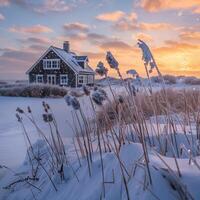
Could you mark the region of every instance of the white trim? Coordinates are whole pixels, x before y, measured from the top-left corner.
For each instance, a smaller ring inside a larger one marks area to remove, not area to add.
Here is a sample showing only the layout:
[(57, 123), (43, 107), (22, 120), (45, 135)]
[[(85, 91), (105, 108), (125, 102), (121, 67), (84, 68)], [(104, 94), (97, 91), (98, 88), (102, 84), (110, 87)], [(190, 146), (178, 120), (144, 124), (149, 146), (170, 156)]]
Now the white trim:
[(26, 74), (29, 74), (34, 67), (43, 59), (43, 57), (51, 51), (52, 51), (57, 54), (60, 58), (61, 59), (76, 73), (77, 75), (77, 71), (71, 66), (70, 67), (70, 63), (69, 65), (65, 60), (55, 49), (57, 47), (50, 46), (42, 55), (31, 67), (30, 69), (26, 71)]
[[(68, 85), (68, 74), (60, 74), (60, 85)], [(63, 83), (62, 81), (62, 77), (67, 77), (66, 80), (67, 81)]]
[[(60, 69), (60, 59), (43, 59), (43, 69), (45, 70)], [(54, 62), (56, 62), (56, 66), (57, 67), (53, 67), (53, 64), (55, 64)]]
[[(36, 74), (35, 78), (35, 82), (38, 83), (43, 83), (44, 81), (43, 75), (39, 74)], [(42, 81), (41, 82), (37, 80), (39, 79), (37, 78), (43, 78), (41, 79)]]
[[(79, 85), (83, 85), (87, 84), (87, 75), (79, 75), (78, 78), (78, 83)], [(80, 76), (82, 80), (81, 81), (80, 83)]]
[[(47, 74), (47, 84), (57, 85), (56, 84), (56, 75), (52, 74)], [(53, 80), (52, 82), (53, 79), (51, 78), (54, 77), (54, 84), (52, 84)], [(50, 80), (49, 82), (49, 77), (51, 77)]]
[(94, 76), (93, 75), (89, 75), (87, 76), (88, 80), (88, 84), (94, 84)]

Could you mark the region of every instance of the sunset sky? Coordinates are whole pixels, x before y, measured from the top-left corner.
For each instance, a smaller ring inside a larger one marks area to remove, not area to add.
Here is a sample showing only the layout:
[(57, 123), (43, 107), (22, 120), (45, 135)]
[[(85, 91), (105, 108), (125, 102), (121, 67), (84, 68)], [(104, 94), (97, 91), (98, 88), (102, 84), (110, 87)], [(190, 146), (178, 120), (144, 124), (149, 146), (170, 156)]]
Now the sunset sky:
[[(163, 74), (184, 75), (192, 76), (190, 75), (200, 76), (200, 0), (40, 0), (0, 0), (0, 79), (26, 79), (25, 71), (31, 66), (50, 45), (61, 47), (64, 40), (70, 41), (70, 46), (71, 50), (79, 54), (88, 55), (91, 67), (95, 68), (97, 63), (101, 60), (106, 64), (105, 57), (106, 51), (110, 50), (119, 62), (121, 71), (124, 75), (128, 69), (136, 69), (142, 76), (145, 75), (140, 49), (137, 46), (137, 38), (143, 39), (150, 47), (160, 69)], [(116, 75), (114, 71), (110, 70), (109, 75), (114, 76)]]

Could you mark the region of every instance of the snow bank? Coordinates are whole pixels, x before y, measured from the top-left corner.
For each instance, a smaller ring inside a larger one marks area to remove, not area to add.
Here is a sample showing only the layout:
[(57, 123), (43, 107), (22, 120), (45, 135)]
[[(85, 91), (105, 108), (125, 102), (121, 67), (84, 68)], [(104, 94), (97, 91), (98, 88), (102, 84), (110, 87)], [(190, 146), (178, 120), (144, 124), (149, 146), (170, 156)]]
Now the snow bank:
[[(50, 158), (49, 149), (44, 141), (38, 140), (33, 146), (35, 154), (40, 155), (41, 161), (45, 167), (56, 187), (57, 191), (54, 188), (42, 167), (38, 166), (37, 179), (24, 181), (13, 184), (13, 183), (28, 177), (32, 177), (32, 167), (30, 164), (28, 155), (23, 163), (14, 174), (8, 170), (8, 174), (1, 180), (0, 185), (1, 188), (7, 186), (7, 189), (1, 189), (1, 199), (10, 200), (24, 199), (29, 200), (33, 199), (44, 200), (61, 200), (65, 199), (72, 200), (86, 200), (90, 199), (94, 200), (100, 199), (104, 197), (102, 180), (101, 163), (100, 157), (98, 153), (94, 153), (92, 165), (92, 173), (91, 177), (89, 177), (86, 159), (81, 159), (81, 167), (77, 160), (72, 161), (64, 166), (64, 180), (61, 180), (59, 173), (52, 170), (48, 162)], [(182, 190), (187, 191), (188, 199), (200, 199), (200, 194), (198, 191), (198, 187), (200, 183), (200, 170), (193, 164), (189, 165), (188, 159), (178, 159), (182, 176), (181, 178), (178, 177), (176, 171), (176, 166), (173, 158), (158, 156), (154, 150), (149, 151), (150, 169), (152, 176), (152, 185), (149, 184), (146, 168), (142, 157), (143, 155), (142, 145), (138, 143), (127, 143), (121, 147), (119, 155), (120, 159), (127, 171), (125, 175), (128, 182), (129, 195), (131, 199), (150, 200), (158, 199), (165, 200), (175, 200), (180, 199), (183, 192)], [(124, 186), (119, 161), (114, 153), (103, 153), (103, 158), (105, 181), (105, 199), (110, 200), (123, 199), (127, 199), (127, 195)], [(34, 168), (37, 168), (37, 162), (34, 162)], [(200, 161), (199, 157), (196, 157), (197, 162)], [(165, 161), (168, 165), (168, 169), (164, 163)], [(173, 173), (169, 171), (173, 169)]]

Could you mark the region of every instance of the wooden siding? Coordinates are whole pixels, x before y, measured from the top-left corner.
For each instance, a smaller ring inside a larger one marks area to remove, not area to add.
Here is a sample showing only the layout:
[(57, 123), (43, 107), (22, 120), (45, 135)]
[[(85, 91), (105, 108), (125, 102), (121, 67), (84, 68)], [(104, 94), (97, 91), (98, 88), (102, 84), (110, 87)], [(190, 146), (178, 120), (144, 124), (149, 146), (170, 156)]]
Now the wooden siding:
[[(30, 83), (34, 83), (36, 80), (36, 75), (39, 74), (43, 75), (43, 79), (44, 83), (47, 83), (47, 75), (56, 75), (56, 84), (59, 85), (60, 85), (60, 75), (63, 74), (67, 74), (68, 76), (68, 85), (72, 87), (76, 87), (76, 73), (60, 58), (54, 51), (50, 51), (48, 54), (43, 57), (40, 61), (29, 73), (29, 79)], [(43, 59), (60, 59), (60, 69), (43, 69)]]

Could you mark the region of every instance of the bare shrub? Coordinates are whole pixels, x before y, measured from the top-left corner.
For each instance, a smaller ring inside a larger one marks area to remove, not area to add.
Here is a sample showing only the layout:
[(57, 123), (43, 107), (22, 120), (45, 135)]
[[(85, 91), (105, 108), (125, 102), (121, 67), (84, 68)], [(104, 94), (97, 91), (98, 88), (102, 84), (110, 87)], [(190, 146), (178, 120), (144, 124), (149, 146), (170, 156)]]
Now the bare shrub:
[(200, 85), (200, 79), (195, 77), (185, 77), (184, 80), (185, 85), (186, 84), (195, 85)]
[(15, 96), (20, 97), (18, 96), (25, 97), (62, 97), (66, 95), (68, 91), (67, 90), (66, 88), (62, 87), (49, 85), (41, 84), (34, 84), (26, 85), (22, 84), (16, 85), (9, 84), (11, 85), (6, 85), (2, 87), (0, 87), (0, 96)]
[[(166, 84), (176, 84), (177, 80), (177, 77), (172, 75), (163, 75), (163, 78)], [(158, 76), (153, 76), (155, 77), (151, 77), (151, 80), (156, 83), (162, 83), (162, 78)]]

